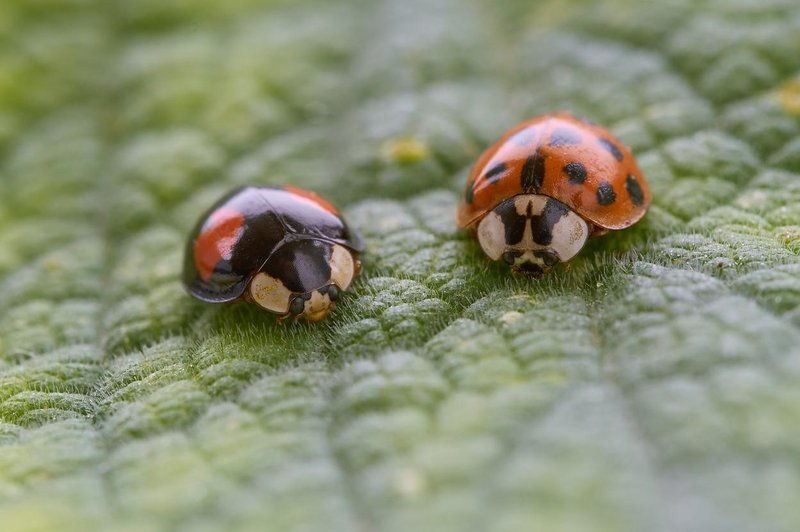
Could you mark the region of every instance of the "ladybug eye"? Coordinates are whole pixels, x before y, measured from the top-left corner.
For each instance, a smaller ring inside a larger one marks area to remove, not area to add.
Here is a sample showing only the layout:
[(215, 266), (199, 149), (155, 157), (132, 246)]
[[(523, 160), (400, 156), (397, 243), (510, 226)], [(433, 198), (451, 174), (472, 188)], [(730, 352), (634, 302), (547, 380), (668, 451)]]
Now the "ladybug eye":
[(290, 313), (297, 315), (301, 314), (305, 308), (305, 301), (300, 296), (293, 298), (289, 308)]
[(551, 267), (558, 263), (559, 261), (558, 257), (554, 253), (546, 252), (541, 252), (535, 253), (536, 256), (541, 258), (546, 266)]
[(517, 253), (510, 251), (506, 251), (508, 252), (503, 253), (502, 258), (505, 263), (509, 265), (514, 265), (516, 257), (517, 257)]
[(338, 288), (334, 285), (329, 285), (327, 291), (330, 301), (334, 302), (338, 300), (339, 296), (339, 292)]

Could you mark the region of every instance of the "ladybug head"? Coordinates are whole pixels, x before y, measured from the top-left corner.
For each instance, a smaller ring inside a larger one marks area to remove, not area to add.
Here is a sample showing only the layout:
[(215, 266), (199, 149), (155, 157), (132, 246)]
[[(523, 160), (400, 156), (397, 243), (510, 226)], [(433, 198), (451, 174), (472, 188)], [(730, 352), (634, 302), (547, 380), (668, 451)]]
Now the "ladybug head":
[(524, 251), (514, 250), (510, 250), (503, 253), (502, 260), (516, 271), (522, 273), (538, 278), (543, 274), (551, 270), (560, 260), (556, 254), (550, 250), (530, 250)]
[(296, 241), (285, 244), (276, 250), (261, 270), (251, 280), (248, 292), (249, 298), (266, 310), (280, 315), (284, 318), (292, 317), (296, 320), (303, 319), (314, 322), (322, 320), (334, 307), (340, 293), (346, 290), (359, 271), (359, 263), (350, 250), (340, 245), (310, 239)]
[(291, 298), (289, 305), (289, 314), (296, 319), (305, 319), (312, 322), (321, 321), (333, 309), (339, 296), (339, 288), (333, 283), (315, 290), (301, 294), (296, 295)]
[(501, 202), (480, 221), (477, 227), (477, 236), (480, 244), (486, 254), (493, 260), (502, 260), (508, 264), (516, 271), (538, 277), (549, 271), (558, 263), (568, 261), (578, 253), (585, 243), (589, 235), (589, 227), (582, 218), (560, 202), (547, 196), (531, 194), (521, 194)]

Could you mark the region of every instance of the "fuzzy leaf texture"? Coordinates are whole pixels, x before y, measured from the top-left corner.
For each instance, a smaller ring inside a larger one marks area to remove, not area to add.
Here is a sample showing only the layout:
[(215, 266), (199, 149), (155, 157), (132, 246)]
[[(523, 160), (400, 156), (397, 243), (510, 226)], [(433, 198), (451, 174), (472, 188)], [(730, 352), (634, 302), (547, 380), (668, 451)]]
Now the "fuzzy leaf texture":
[[(796, 0), (545, 1), (435, 0), (125, 0), (3, 0), (0, 10), (0, 527), (4, 532), (61, 530), (456, 531), (800, 531), (800, 5)], [(635, 151), (655, 201), (640, 225), (592, 242), (572, 264), (538, 281), (511, 278), (506, 267), (489, 264), (474, 242), (454, 228), (454, 209), (470, 163), (506, 129), (527, 117), (567, 109), (606, 125)], [(190, 300), (178, 282), (184, 239), (199, 214), (228, 188), (247, 183), (290, 183), (317, 191), (338, 203), (367, 240), (364, 274), (325, 323), (278, 327), (272, 316), (246, 305), (214, 307)]]

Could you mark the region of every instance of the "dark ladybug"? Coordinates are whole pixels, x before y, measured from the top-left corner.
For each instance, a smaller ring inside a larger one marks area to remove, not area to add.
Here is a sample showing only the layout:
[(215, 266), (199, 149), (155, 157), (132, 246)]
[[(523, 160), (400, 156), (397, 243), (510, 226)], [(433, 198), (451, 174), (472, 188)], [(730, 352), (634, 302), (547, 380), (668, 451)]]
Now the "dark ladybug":
[(186, 247), (182, 282), (191, 296), (206, 302), (221, 303), (242, 299), (253, 302), (284, 319), (289, 316), (315, 321), (323, 319), (333, 307), (340, 294), (346, 290), (360, 271), (359, 252), (363, 251), (364, 245), (359, 235), (347, 226), (338, 209), (317, 194), (295, 187), (249, 187), (235, 189), (215, 203), (201, 218), (192, 232)]

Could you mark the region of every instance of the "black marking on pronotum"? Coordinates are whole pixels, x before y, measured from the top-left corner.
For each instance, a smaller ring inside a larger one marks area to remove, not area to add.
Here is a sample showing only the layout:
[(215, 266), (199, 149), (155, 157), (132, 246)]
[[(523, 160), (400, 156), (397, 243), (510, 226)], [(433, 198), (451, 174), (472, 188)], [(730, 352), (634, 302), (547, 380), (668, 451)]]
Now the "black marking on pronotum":
[(533, 217), (533, 205), (531, 201), (529, 201), (526, 207), (525, 213), (526, 212), (525, 216), (529, 218)]
[(578, 162), (570, 162), (564, 166), (563, 171), (567, 176), (570, 183), (575, 184), (581, 184), (585, 182), (587, 178), (587, 171), (584, 165)]
[(494, 184), (498, 182), (503, 173), (507, 172), (507, 166), (501, 162), (496, 164), (487, 171), (484, 175), (484, 179), (490, 183)]
[(581, 136), (578, 132), (571, 128), (565, 127), (558, 127), (551, 133), (550, 137), (549, 146), (555, 146), (576, 145), (581, 142)]
[(538, 244), (543, 245), (549, 245), (552, 241), (552, 230), (558, 221), (569, 212), (569, 209), (563, 204), (555, 200), (548, 198), (544, 208), (540, 215), (530, 216), (533, 241)]
[(621, 151), (618, 146), (611, 141), (607, 139), (603, 138), (599, 138), (598, 140), (601, 145), (615, 157), (617, 161), (623, 161), (623, 155)]
[(493, 210), (500, 218), (503, 224), (505, 232), (505, 241), (507, 245), (513, 245), (518, 244), (522, 240), (528, 218), (517, 213), (513, 198), (504, 201)]
[(522, 241), (526, 227), (530, 223), (532, 237), (534, 242), (540, 245), (549, 245), (552, 240), (552, 231), (557, 222), (569, 212), (568, 208), (556, 200), (548, 199), (542, 211), (536, 215), (533, 210), (533, 204), (529, 201), (525, 210), (525, 214), (520, 215), (517, 211), (513, 198), (504, 201), (493, 210), (499, 216), (504, 226), (506, 245), (511, 246), (518, 244)]
[(607, 182), (603, 182), (598, 186), (597, 193), (597, 200), (600, 205), (609, 205), (613, 203), (616, 199), (616, 193), (613, 188), (611, 184)]
[(632, 175), (628, 175), (626, 182), (626, 189), (634, 205), (639, 206), (643, 205), (644, 199), (644, 193), (635, 177)]
[(287, 243), (277, 249), (261, 270), (272, 277), (281, 281), (288, 290), (302, 294), (305, 299), (310, 298), (308, 290), (324, 285), (329, 281), (331, 274), (330, 262), (333, 244), (316, 240), (303, 239)]
[(521, 175), (521, 185), (524, 192), (529, 193), (537, 192), (542, 185), (544, 179), (545, 169), (545, 158), (538, 148), (535, 153), (527, 158), (522, 168)]

